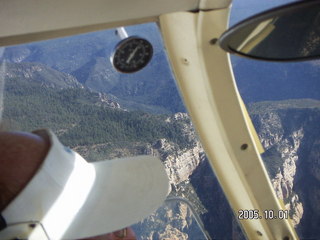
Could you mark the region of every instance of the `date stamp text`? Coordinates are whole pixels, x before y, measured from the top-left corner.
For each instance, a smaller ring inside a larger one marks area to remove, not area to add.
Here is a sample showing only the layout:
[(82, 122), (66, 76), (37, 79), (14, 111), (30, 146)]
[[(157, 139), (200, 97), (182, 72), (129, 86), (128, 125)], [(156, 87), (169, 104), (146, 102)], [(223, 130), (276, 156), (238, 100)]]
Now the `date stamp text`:
[(265, 210), (261, 212), (258, 210), (257, 209), (253, 210), (241, 210), (241, 208), (238, 212), (238, 219), (240, 220), (244, 220), (263, 219), (273, 220), (276, 219), (288, 219), (289, 217), (289, 210), (280, 210), (276, 211), (272, 210)]

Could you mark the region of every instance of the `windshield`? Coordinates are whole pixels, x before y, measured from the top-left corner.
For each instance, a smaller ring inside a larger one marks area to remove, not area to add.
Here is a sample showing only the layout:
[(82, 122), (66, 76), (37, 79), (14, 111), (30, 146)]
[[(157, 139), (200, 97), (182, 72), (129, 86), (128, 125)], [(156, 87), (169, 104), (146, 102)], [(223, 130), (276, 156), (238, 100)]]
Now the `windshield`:
[[(157, 156), (161, 159), (166, 169), (171, 185), (171, 190), (168, 199), (160, 209), (144, 220), (132, 227), (139, 239), (229, 239), (233, 238), (244, 239), (242, 232), (214, 175), (178, 92), (168, 61), (157, 24), (140, 25), (109, 30), (65, 38), (1, 48), (1, 82), (4, 83), (2, 128), (6, 130), (15, 130), (30, 131), (41, 128), (51, 128), (65, 145), (80, 153), (87, 161), (95, 161), (147, 154)], [(130, 73), (118, 72), (127, 70), (120, 65), (128, 64), (135, 69), (142, 56), (150, 51), (139, 45), (139, 41), (124, 45), (118, 44), (127, 38), (137, 36), (150, 42), (153, 50), (151, 60), (141, 70)], [(121, 55), (125, 54), (127, 45), (134, 50), (123, 62)], [(116, 57), (119, 61), (118, 71), (114, 66), (113, 61)]]
[[(265, 151), (262, 156), (277, 197), (282, 200), (286, 208), (289, 212), (289, 216), (298, 234), (301, 239), (319, 239), (320, 231), (318, 226), (320, 221), (319, 196), (320, 177), (319, 172), (319, 157), (320, 127), (319, 129), (320, 109), (319, 60), (305, 62), (287, 63), (276, 63), (252, 60), (232, 56), (231, 58), (237, 84)], [(267, 1), (252, 3), (249, 11), (248, 4), (252, 1), (244, 0), (235, 0), (231, 16), (231, 25), (244, 18), (261, 11), (293, 1)], [(286, 39), (287, 43), (290, 44), (290, 39)]]

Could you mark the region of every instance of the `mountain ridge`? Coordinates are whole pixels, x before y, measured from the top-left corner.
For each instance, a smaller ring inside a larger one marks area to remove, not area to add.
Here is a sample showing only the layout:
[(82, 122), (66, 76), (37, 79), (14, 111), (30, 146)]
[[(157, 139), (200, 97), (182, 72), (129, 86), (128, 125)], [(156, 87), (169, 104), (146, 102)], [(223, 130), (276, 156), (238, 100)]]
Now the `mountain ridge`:
[(72, 75), (80, 83), (94, 91), (101, 92), (115, 96), (122, 105), (127, 109), (149, 111), (153, 113), (167, 113), (186, 112), (175, 85), (174, 79), (171, 71), (158, 28), (154, 23), (134, 26), (126, 27), (128, 34), (135, 35), (145, 38), (151, 42), (153, 46), (154, 52), (153, 58), (147, 67), (136, 73), (130, 74), (125, 74), (117, 72), (113, 67), (111, 63), (110, 58), (116, 46), (121, 39), (115, 34), (114, 30), (110, 30), (76, 36), (28, 44), (21, 46), (6, 47), (4, 53), (0, 58), (0, 60), (15, 63), (21, 63), (32, 62), (46, 65), (51, 68), (64, 73)]

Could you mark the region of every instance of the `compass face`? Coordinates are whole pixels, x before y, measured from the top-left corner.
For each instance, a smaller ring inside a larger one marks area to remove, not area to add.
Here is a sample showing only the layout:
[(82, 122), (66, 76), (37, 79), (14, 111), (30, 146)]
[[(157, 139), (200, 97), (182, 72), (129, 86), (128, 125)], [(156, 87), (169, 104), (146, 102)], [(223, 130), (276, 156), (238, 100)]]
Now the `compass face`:
[(121, 41), (117, 46), (111, 59), (113, 65), (116, 70), (123, 73), (131, 73), (136, 72), (140, 70), (146, 66), (150, 61), (152, 57), (153, 53), (153, 48), (150, 42), (142, 38), (136, 37), (130, 37)]

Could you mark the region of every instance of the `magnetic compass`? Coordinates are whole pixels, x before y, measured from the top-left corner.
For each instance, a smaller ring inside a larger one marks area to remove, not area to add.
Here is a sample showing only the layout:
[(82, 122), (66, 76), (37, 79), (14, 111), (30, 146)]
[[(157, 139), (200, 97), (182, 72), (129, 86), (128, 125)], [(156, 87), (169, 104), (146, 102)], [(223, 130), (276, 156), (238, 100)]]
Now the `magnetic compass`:
[(140, 70), (146, 66), (150, 61), (152, 57), (153, 53), (153, 48), (150, 42), (145, 39), (138, 37), (133, 36), (124, 39), (117, 45), (111, 58), (111, 62), (116, 70), (123, 73), (131, 73), (136, 72)]

